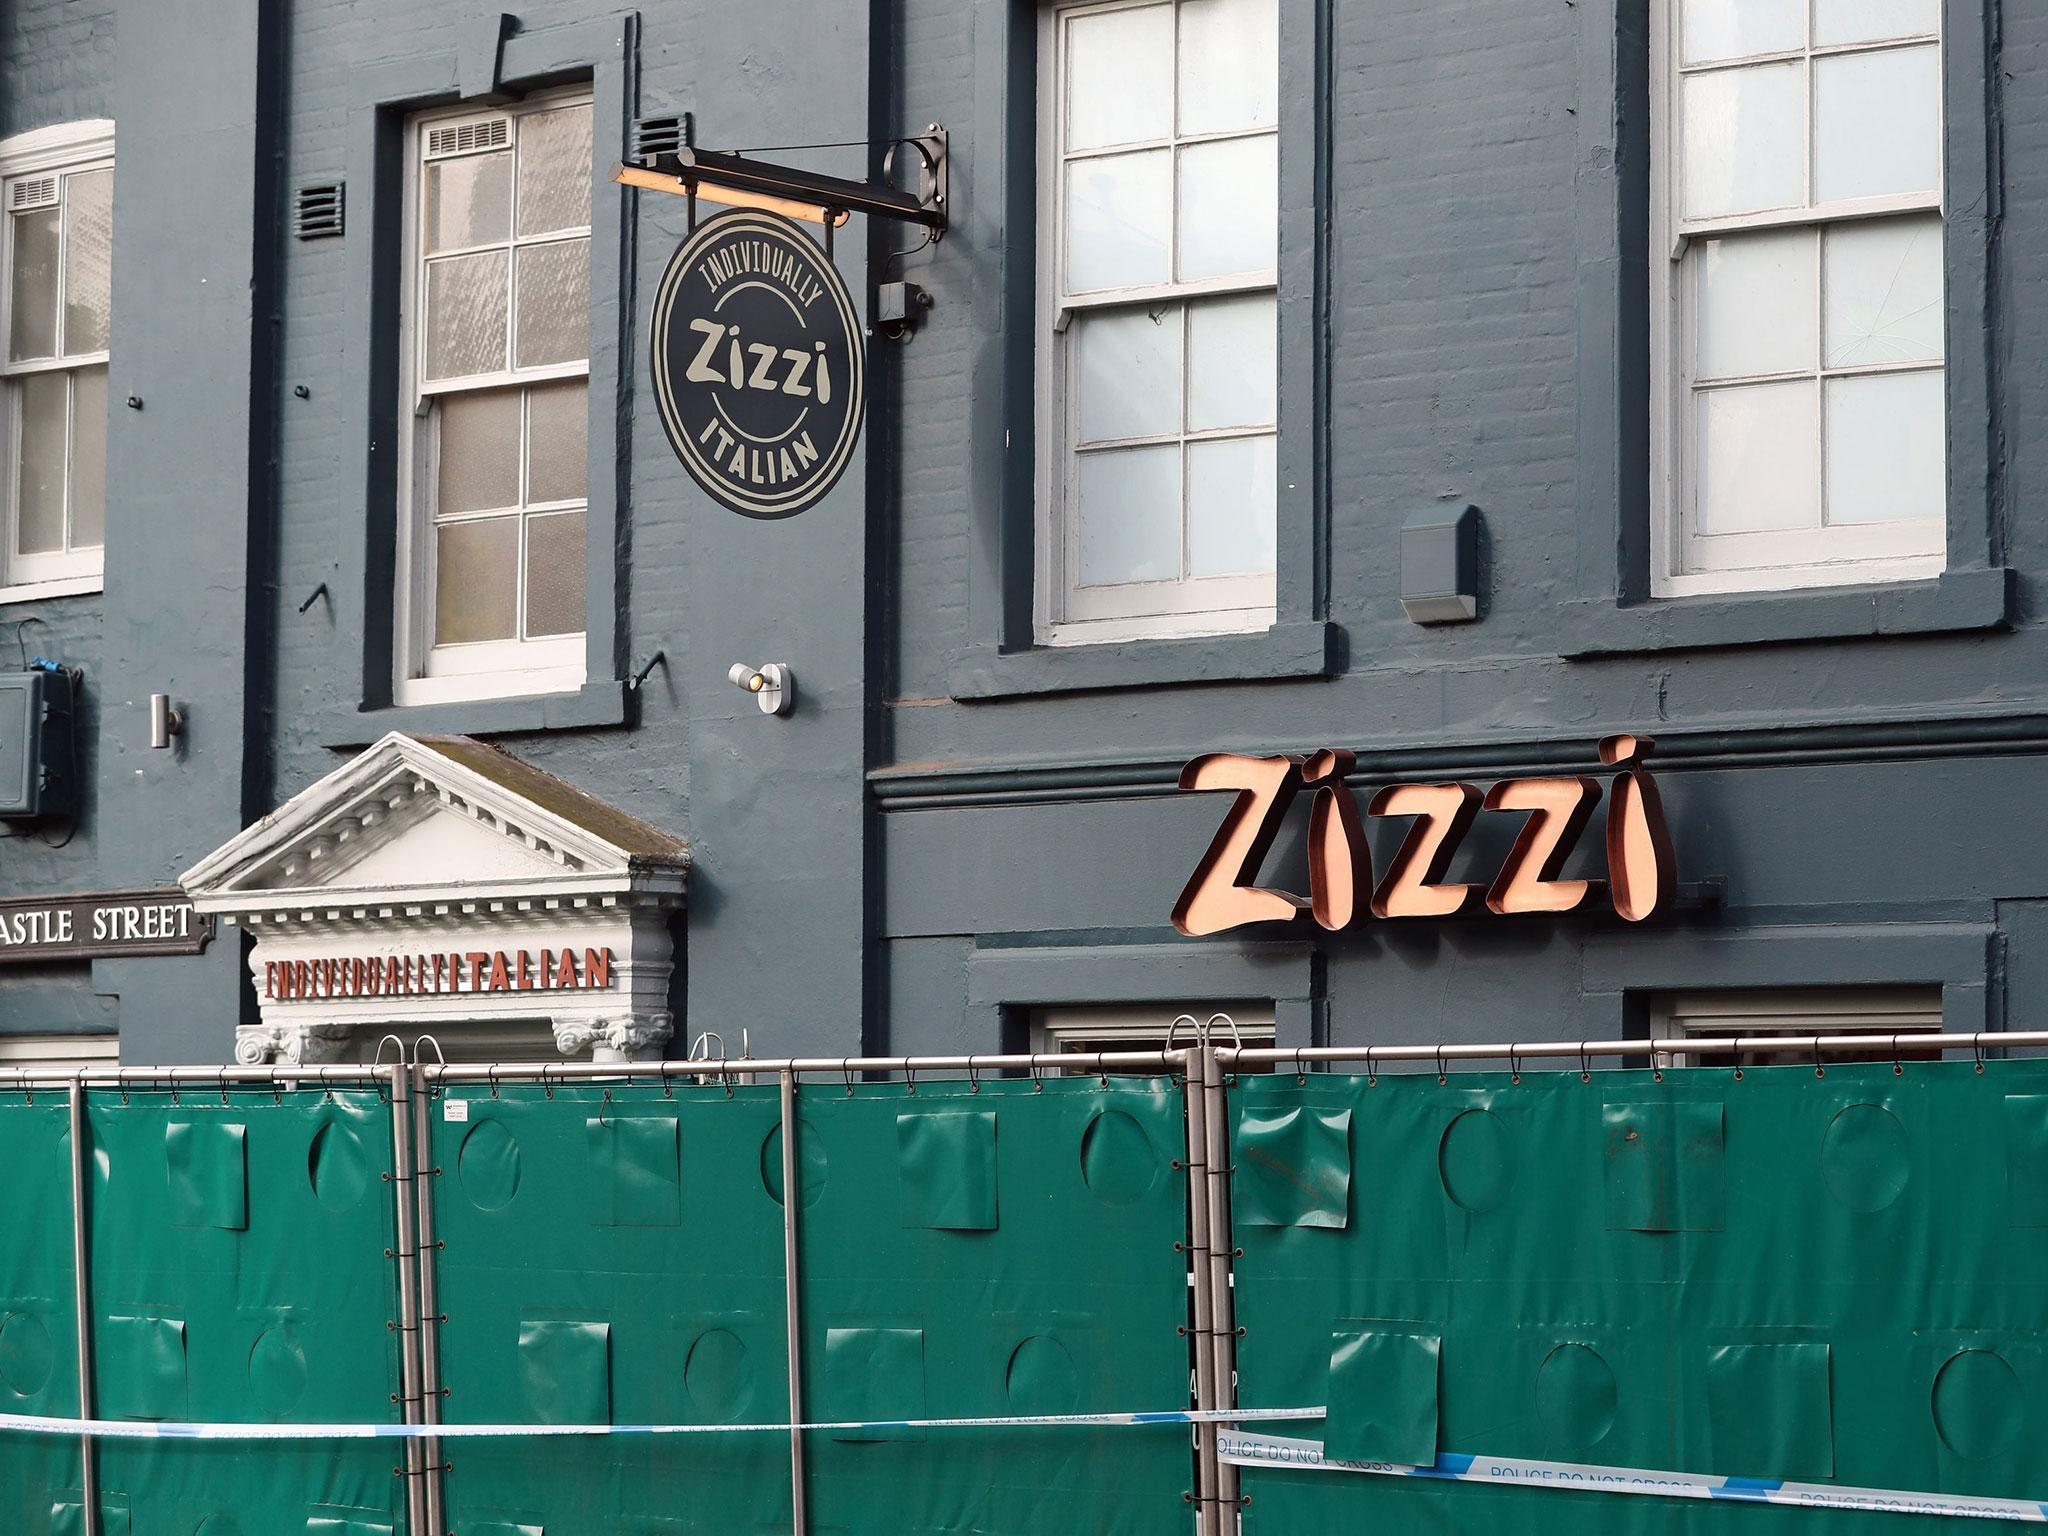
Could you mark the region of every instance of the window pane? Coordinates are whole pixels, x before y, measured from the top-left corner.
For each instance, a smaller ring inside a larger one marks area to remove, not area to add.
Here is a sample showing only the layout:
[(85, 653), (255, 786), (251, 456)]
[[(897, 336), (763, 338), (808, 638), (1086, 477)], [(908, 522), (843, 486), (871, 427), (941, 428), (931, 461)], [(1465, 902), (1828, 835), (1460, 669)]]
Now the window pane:
[(1084, 454), (1079, 458), (1079, 580), (1082, 585), (1177, 579), (1180, 574), (1180, 449), (1171, 446)]
[(1172, 130), (1172, 13), (1169, 4), (1076, 16), (1067, 23), (1065, 90), (1067, 110), (1067, 148), (1083, 149), (1169, 137)]
[(1902, 193), (1931, 192), (1939, 186), (1941, 153), (1939, 49), (1930, 46), (1816, 60), (1815, 178), (1817, 199), (1824, 201)]
[(1180, 151), (1180, 278), (1184, 280), (1270, 270), (1277, 265), (1277, 136), (1265, 136), (1192, 145)]
[(1888, 362), (1937, 361), (1944, 357), (1943, 232), (1939, 216), (1841, 224), (1826, 234), (1826, 362), (1832, 367)]
[(1809, 380), (1703, 391), (1695, 397), (1699, 486), (1694, 531), (1702, 536), (1818, 527), (1817, 408), (1815, 384)]
[(587, 104), (521, 117), (518, 129), (518, 231), (522, 236), (587, 226), (591, 223), (591, 188), (593, 160), (592, 108)]
[(1271, 572), (1275, 563), (1276, 458), (1274, 437), (1260, 437), (1191, 443), (1188, 447), (1188, 575), (1198, 577)]
[(510, 236), (512, 158), (508, 151), (431, 161), (426, 164), (426, 249), (428, 253), (502, 241)]
[(63, 549), (63, 510), (68, 378), (62, 371), (27, 375), (17, 381), (20, 421), (16, 552), (26, 554), (53, 552)]
[(442, 396), (439, 401), (437, 510), (444, 514), (513, 507), (519, 504), (520, 392), (514, 388)]
[(1156, 306), (1081, 315), (1075, 322), (1078, 384), (1078, 440), (1085, 442), (1179, 432), (1183, 310), (1176, 302)]
[(59, 210), (53, 207), (12, 217), (12, 247), (10, 357), (17, 360), (56, 356), (56, 310)]
[(535, 386), (528, 390), (529, 433), (528, 502), (533, 503), (584, 499), (587, 495), (588, 382), (577, 379)]
[(1816, 361), (1818, 316), (1816, 233), (1810, 229), (1700, 241), (1695, 257), (1697, 312), (1695, 378), (1711, 378), (1813, 369)]
[(528, 520), (527, 607), (526, 633), (529, 638), (578, 634), (585, 629), (586, 558), (585, 513), (573, 512), (532, 517)]
[(1188, 135), (1270, 126), (1277, 122), (1278, 64), (1277, 0), (1182, 0), (1179, 22), (1179, 131)]
[(514, 638), (516, 634), (519, 520), (518, 516), (442, 525), (437, 531), (436, 564), (436, 644), (451, 644)]
[(532, 367), (581, 360), (589, 353), (589, 240), (582, 239), (519, 248), (515, 367)]
[(1940, 29), (1940, 0), (1817, 0), (1815, 16), (1815, 43), (1829, 45), (1922, 35), (1936, 35)]
[(1686, 77), (1683, 82), (1683, 207), (1686, 217), (1703, 217), (1795, 206), (1804, 202), (1804, 63), (1788, 63), (1748, 67)]
[(72, 373), (73, 409), (70, 489), (71, 549), (98, 547), (104, 543), (106, 437), (108, 426), (106, 366), (79, 368)]
[(503, 370), (506, 364), (509, 253), (497, 251), (440, 260), (428, 265), (426, 379), (441, 380)]
[(1274, 297), (1265, 294), (1195, 303), (1190, 319), (1191, 328), (1187, 425), (1190, 432), (1225, 427), (1271, 424), (1276, 418), (1276, 314)]
[(64, 237), (64, 351), (69, 356), (107, 350), (109, 333), (112, 207), (114, 174), (110, 168), (68, 176), (65, 181), (66, 215)]
[(1806, 0), (1684, 0), (1683, 51), (1685, 62), (1692, 63), (1801, 49), (1805, 42)]
[(1933, 371), (1828, 380), (1827, 431), (1828, 522), (1832, 525), (1871, 523), (1916, 518), (1941, 518), (1945, 511), (1944, 373)]
[(1170, 216), (1171, 152), (1163, 150), (1075, 161), (1067, 167), (1066, 289), (1075, 293), (1120, 286), (1164, 282), (1168, 277), (1167, 245)]

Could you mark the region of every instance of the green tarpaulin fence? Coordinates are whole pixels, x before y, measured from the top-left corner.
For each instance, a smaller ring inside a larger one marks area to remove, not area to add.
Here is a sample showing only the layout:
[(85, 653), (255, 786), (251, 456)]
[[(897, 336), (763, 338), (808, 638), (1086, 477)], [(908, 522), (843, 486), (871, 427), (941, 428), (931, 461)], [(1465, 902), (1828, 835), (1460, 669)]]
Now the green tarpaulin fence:
[[(1321, 1437), (1331, 1456), (1427, 1465), (1444, 1453), (2025, 1498), (2048, 1492), (2048, 1063), (1933, 1064), (1723, 1069), (1502, 1075), (1244, 1076), (1231, 1090), (1240, 1400), (1248, 1404), (1327, 1403)], [(1377, 1526), (1399, 1531), (1831, 1533), (1870, 1528), (1874, 1516), (1250, 1466), (1241, 1472), (1249, 1536)]]

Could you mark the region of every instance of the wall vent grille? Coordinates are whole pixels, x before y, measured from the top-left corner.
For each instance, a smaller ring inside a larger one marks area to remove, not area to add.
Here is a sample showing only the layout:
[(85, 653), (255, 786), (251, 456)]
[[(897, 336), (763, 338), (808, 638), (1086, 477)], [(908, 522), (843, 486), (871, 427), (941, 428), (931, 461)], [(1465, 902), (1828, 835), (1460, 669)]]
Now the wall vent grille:
[(482, 152), (506, 147), (510, 138), (510, 119), (502, 116), (489, 119), (472, 121), (432, 128), (428, 133), (426, 152), (427, 158)]
[(303, 185), (296, 190), (293, 215), (295, 236), (302, 241), (339, 237), (344, 233), (344, 216), (345, 194), (343, 182)]
[(688, 140), (685, 116), (672, 114), (639, 119), (634, 125), (633, 150), (635, 160), (643, 164), (650, 162), (658, 155), (677, 153)]
[(53, 174), (36, 177), (18, 179), (10, 184), (8, 194), (8, 207), (11, 212), (21, 212), (55, 205), (58, 200), (58, 178)]

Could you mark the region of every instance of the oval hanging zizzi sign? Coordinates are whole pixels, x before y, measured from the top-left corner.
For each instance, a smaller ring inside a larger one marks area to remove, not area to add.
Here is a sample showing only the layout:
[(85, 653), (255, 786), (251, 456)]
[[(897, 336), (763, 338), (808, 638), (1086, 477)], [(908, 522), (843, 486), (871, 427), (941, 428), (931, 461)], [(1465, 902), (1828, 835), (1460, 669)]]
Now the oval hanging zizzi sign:
[(845, 284), (829, 257), (793, 223), (780, 215), (747, 209), (722, 214), (701, 223), (670, 259), (655, 298), (651, 348), (654, 387), (664, 426), (677, 455), (696, 481), (724, 505), (747, 516), (772, 520), (798, 514), (822, 498), (844, 472), (859, 437), (864, 413), (865, 361), (860, 322)]

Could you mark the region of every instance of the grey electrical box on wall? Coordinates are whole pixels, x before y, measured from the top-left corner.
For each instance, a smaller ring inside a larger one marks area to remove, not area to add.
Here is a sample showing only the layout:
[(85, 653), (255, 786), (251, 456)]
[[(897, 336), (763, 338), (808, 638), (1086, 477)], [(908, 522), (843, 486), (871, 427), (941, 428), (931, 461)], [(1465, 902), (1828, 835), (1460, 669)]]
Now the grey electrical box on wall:
[(32, 671), (0, 675), (0, 819), (23, 820), (70, 813), (76, 804), (72, 679), (67, 673)]

